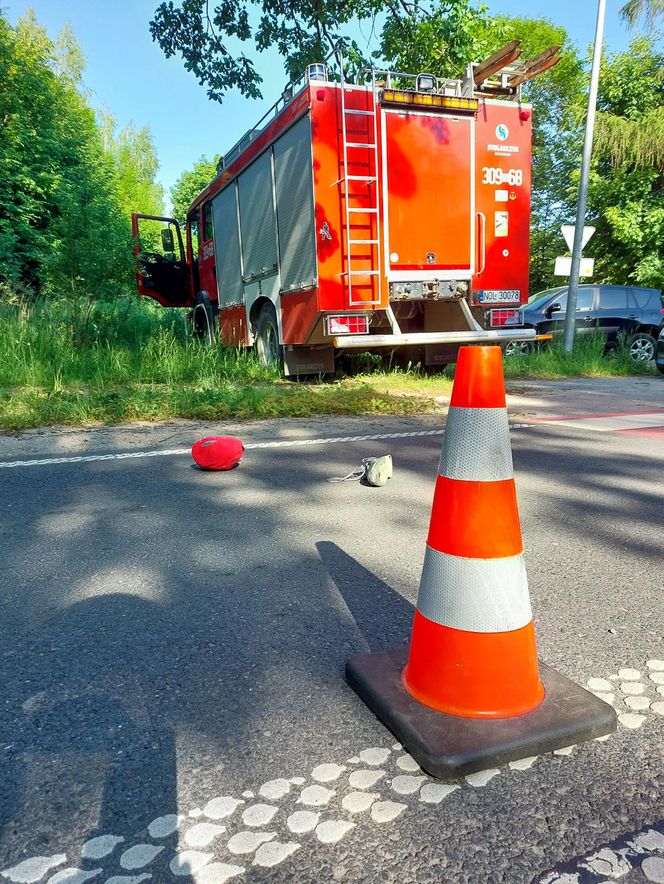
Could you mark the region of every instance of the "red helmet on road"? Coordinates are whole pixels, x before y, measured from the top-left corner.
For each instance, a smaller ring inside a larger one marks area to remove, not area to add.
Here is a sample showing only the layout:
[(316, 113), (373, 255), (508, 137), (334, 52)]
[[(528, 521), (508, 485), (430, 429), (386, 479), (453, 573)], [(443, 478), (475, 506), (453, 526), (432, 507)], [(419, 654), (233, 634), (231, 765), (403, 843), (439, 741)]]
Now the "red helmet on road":
[(229, 470), (235, 467), (239, 463), (244, 451), (244, 446), (238, 438), (230, 436), (212, 436), (201, 439), (193, 444), (191, 452), (195, 463), (201, 468), (207, 470)]

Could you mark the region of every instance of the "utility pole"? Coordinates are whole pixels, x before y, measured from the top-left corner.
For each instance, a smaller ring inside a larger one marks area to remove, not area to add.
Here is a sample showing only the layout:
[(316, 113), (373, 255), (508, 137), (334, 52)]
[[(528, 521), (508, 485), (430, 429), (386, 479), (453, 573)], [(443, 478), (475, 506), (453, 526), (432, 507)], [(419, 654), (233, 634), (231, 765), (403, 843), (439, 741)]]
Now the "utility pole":
[(583, 232), (586, 210), (590, 164), (592, 149), (603, 36), (606, 0), (598, 0), (598, 7), (593, 58), (583, 150), (572, 255), (564, 330), (564, 346), (567, 353), (572, 353), (574, 339), (577, 296), (582, 249)]

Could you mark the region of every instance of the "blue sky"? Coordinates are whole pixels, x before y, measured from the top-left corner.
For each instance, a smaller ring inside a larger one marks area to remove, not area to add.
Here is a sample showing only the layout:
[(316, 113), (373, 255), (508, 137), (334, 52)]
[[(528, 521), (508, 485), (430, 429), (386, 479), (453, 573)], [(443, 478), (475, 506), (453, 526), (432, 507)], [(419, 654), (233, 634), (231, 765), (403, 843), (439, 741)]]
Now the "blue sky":
[[(67, 23), (71, 25), (86, 57), (85, 83), (92, 92), (92, 104), (115, 117), (121, 127), (132, 121), (138, 128), (148, 124), (154, 136), (160, 162), (159, 181), (168, 189), (183, 170), (188, 168), (201, 156), (224, 152), (250, 128), (280, 95), (285, 79), (276, 54), (266, 53), (259, 57), (256, 65), (264, 80), (262, 101), (252, 101), (230, 94), (221, 106), (207, 99), (205, 88), (200, 86), (177, 58), (167, 59), (150, 37), (148, 23), (159, 0), (116, 0), (112, 3), (86, 0), (0, 0), (0, 6), (13, 23), (31, 7), (52, 37)], [(596, 16), (596, 0), (559, 0), (555, 5), (549, 0), (487, 0), (491, 12), (544, 17), (565, 26), (578, 45), (584, 48), (593, 40)], [(605, 39), (611, 49), (621, 49), (626, 46), (629, 36), (617, 13), (624, 0), (608, 0)]]

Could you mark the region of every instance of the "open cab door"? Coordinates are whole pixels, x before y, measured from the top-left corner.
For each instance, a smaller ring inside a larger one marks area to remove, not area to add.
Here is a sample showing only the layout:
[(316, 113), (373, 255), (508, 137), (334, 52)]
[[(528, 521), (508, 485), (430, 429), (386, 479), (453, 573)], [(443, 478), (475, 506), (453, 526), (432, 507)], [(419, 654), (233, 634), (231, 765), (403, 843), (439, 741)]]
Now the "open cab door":
[(163, 306), (184, 307), (192, 305), (190, 278), (190, 269), (187, 263), (183, 241), (179, 224), (175, 219), (134, 213), (132, 217), (132, 230), (137, 267), (138, 294), (153, 298)]

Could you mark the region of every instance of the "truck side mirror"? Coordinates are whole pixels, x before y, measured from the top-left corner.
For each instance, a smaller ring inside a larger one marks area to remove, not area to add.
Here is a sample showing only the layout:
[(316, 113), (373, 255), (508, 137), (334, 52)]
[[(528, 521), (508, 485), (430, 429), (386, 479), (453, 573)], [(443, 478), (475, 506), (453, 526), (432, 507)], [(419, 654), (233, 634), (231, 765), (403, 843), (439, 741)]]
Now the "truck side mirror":
[(164, 252), (175, 252), (175, 247), (173, 233), (170, 228), (162, 228), (161, 232), (161, 236), (162, 246)]

